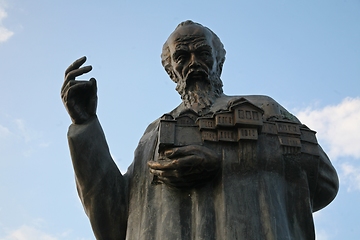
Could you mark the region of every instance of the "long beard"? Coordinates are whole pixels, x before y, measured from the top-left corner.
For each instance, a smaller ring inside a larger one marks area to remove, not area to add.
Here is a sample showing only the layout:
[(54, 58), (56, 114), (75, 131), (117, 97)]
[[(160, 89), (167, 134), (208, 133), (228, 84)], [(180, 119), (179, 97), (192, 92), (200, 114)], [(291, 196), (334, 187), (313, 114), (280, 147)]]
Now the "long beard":
[(192, 82), (186, 81), (179, 81), (176, 89), (179, 93), (185, 106), (194, 110), (199, 113), (209, 111), (210, 106), (215, 102), (216, 98), (220, 97), (223, 92), (222, 87), (222, 82), (219, 77), (215, 76), (210, 76), (209, 79), (203, 80), (197, 80)]

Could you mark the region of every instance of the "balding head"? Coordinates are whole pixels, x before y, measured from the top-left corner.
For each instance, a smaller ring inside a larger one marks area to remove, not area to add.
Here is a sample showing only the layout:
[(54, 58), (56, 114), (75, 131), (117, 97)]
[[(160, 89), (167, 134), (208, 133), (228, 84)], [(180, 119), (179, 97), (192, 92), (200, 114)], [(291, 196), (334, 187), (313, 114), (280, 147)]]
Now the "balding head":
[(215, 33), (200, 24), (190, 21), (186, 21), (179, 24), (173, 33), (168, 38), (164, 45), (162, 55), (162, 64), (172, 80), (177, 84), (176, 88), (184, 102), (188, 107), (192, 107), (196, 106), (203, 109), (209, 107), (214, 101), (218, 97), (223, 93), (222, 84), (220, 77), (225, 59), (225, 50), (222, 43)]
[(161, 53), (162, 64), (168, 74), (173, 81), (177, 82), (176, 76), (174, 76), (171, 55), (172, 54), (171, 47), (175, 41), (180, 42), (178, 41), (182, 41), (185, 43), (190, 41), (196, 37), (201, 37), (204, 33), (210, 39), (213, 47), (213, 51), (215, 59), (217, 64), (215, 69), (217, 77), (220, 78), (222, 70), (223, 65), (225, 60), (225, 56), (226, 52), (222, 43), (216, 34), (208, 28), (198, 23), (196, 23), (190, 20), (182, 22), (178, 25), (174, 31), (169, 37), (163, 46), (162, 55)]

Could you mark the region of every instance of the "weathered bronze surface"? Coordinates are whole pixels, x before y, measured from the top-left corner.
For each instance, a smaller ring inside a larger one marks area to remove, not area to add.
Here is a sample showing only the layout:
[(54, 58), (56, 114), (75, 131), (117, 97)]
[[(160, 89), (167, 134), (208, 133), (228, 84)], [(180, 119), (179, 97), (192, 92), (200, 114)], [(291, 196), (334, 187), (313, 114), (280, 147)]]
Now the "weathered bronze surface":
[(328, 205), (336, 196), (338, 189), (338, 177), (330, 161), (316, 140), (315, 131), (311, 130), (270, 97), (257, 95), (245, 96), (226, 96), (222, 89), (221, 72), (225, 57), (225, 51), (219, 38), (209, 29), (191, 21), (186, 21), (179, 25), (164, 44), (162, 55), (162, 64), (172, 80), (176, 83), (182, 102), (178, 107), (153, 122), (146, 130), (135, 152), (134, 160), (126, 174), (122, 175), (111, 158), (104, 134), (96, 115), (97, 97), (96, 80), (76, 81), (76, 77), (91, 71), (91, 66), (81, 67), (86, 61), (85, 57), (76, 60), (65, 72), (65, 79), (61, 92), (62, 99), (73, 123), (68, 130), (68, 140), (75, 173), (78, 192), (97, 239), (110, 240), (114, 239), (145, 240), (153, 239), (214, 240), (315, 239), (312, 213)]

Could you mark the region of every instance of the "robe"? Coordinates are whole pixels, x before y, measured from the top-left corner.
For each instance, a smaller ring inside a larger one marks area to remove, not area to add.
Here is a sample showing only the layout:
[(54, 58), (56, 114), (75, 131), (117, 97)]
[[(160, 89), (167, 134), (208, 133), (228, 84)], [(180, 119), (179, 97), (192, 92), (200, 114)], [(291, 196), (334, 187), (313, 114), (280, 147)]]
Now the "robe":
[[(307, 127), (274, 100), (266, 96), (229, 97), (224, 95), (216, 100), (210, 109), (212, 113), (227, 113), (230, 103), (240, 99), (247, 101), (262, 111), (264, 124), (253, 136), (246, 135), (244, 140), (230, 142), (224, 141), (204, 141), (204, 145), (217, 152), (221, 158), (221, 168), (212, 180), (200, 186), (185, 188), (170, 187), (165, 184), (154, 184), (154, 176), (149, 172), (148, 161), (157, 160), (159, 149), (159, 131), (161, 120), (157, 120), (148, 126), (134, 154), (134, 161), (123, 176), (110, 156), (104, 133), (96, 116), (81, 125), (71, 124), (68, 133), (68, 140), (75, 173), (78, 193), (97, 239), (156, 240), (268, 240), (291, 239), (304, 240), (315, 239), (314, 226), (312, 213), (328, 205), (336, 196), (338, 189), (338, 178), (336, 172), (329, 159), (313, 137), (303, 138), (303, 134), (313, 133)], [(182, 104), (168, 114), (175, 118), (180, 116), (186, 107)], [(282, 130), (285, 134), (293, 125), (296, 136), (279, 136)], [(276, 133), (272, 132), (275, 126)]]

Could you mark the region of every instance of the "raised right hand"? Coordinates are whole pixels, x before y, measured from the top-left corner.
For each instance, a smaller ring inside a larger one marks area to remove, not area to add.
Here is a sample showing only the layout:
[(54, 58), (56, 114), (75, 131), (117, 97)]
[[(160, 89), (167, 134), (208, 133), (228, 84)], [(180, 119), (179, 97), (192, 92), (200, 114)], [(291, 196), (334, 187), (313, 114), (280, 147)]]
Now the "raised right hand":
[(61, 89), (61, 97), (65, 107), (69, 114), (73, 123), (80, 124), (86, 121), (90, 118), (96, 114), (97, 102), (97, 87), (95, 78), (92, 78), (88, 81), (81, 81), (75, 80), (76, 77), (89, 72), (93, 69), (89, 66), (80, 67), (87, 61), (85, 56), (78, 59), (74, 62), (66, 69), (65, 74), (64, 82)]

